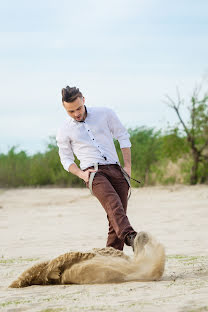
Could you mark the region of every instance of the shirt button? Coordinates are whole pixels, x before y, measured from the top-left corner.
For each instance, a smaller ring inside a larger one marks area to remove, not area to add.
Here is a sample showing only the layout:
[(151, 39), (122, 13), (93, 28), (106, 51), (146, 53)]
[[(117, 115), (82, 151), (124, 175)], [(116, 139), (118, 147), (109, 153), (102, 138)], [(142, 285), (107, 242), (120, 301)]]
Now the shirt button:
[(94, 138), (93, 139), (94, 141)]

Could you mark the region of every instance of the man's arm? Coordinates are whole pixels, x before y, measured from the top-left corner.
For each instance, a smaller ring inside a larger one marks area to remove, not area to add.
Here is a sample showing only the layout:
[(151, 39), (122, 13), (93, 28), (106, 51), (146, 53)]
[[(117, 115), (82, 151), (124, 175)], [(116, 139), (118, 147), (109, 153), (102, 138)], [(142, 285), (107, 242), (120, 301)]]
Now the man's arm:
[(123, 168), (131, 178), (131, 149), (129, 148), (121, 148), (122, 153), (124, 162), (124, 168)]
[(89, 174), (90, 172), (94, 172), (96, 170), (91, 169), (84, 171), (81, 170), (74, 162), (74, 157), (72, 149), (69, 138), (68, 137), (65, 133), (65, 132), (60, 130), (58, 133), (56, 138), (58, 147), (59, 147), (59, 155), (63, 166), (66, 171), (70, 172), (75, 175), (82, 179), (86, 182), (88, 182), (89, 178)]
[(119, 119), (115, 113), (115, 112), (110, 109), (108, 109), (108, 115), (109, 127), (114, 138), (118, 140), (119, 142), (123, 157), (124, 163), (124, 169), (130, 177), (131, 175), (131, 153), (130, 146), (131, 148), (131, 143), (129, 139), (130, 136), (128, 132), (122, 124)]
[(70, 165), (68, 169), (68, 171), (82, 179), (86, 182), (90, 181), (89, 180), (89, 176), (90, 172), (94, 172), (97, 170), (89, 169), (85, 171), (83, 171), (74, 163)]

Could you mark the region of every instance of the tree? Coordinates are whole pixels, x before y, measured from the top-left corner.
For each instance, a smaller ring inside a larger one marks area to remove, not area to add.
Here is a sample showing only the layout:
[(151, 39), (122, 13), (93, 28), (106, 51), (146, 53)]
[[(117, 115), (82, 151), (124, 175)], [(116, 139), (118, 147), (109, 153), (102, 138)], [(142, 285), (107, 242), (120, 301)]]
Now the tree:
[(207, 173), (208, 161), (208, 153), (205, 151), (208, 147), (208, 94), (206, 93), (202, 96), (200, 96), (201, 87), (196, 87), (190, 100), (190, 104), (188, 105), (189, 113), (189, 120), (186, 124), (181, 115), (180, 109), (182, 104), (184, 103), (184, 99), (181, 99), (178, 89), (177, 92), (177, 101), (175, 101), (167, 95), (167, 99), (166, 103), (173, 109), (174, 109), (185, 134), (190, 150), (193, 162), (191, 171), (190, 184), (195, 185), (199, 180), (199, 166), (202, 165), (204, 169), (204, 174), (202, 180), (208, 179)]

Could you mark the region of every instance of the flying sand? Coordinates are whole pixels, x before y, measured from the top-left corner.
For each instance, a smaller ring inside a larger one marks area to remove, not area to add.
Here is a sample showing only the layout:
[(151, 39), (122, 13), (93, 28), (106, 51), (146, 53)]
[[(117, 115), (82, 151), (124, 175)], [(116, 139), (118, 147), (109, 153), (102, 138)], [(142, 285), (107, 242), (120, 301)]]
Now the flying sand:
[(156, 241), (149, 233), (143, 232), (139, 232), (134, 241), (134, 257), (130, 258), (122, 252), (111, 247), (100, 249), (95, 249), (91, 252), (87, 252), (83, 253), (79, 252), (72, 252), (66, 253), (52, 260), (36, 264), (22, 273), (17, 280), (13, 281), (10, 287), (17, 288), (33, 285), (67, 284), (89, 284), (108, 283), (132, 281), (149, 281), (158, 280), (161, 278), (164, 271), (165, 263), (165, 253), (163, 245)]

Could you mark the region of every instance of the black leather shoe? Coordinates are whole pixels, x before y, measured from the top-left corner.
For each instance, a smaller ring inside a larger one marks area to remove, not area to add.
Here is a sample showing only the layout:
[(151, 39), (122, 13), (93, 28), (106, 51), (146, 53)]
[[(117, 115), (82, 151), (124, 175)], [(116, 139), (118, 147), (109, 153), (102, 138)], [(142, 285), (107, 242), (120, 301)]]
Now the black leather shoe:
[(134, 252), (134, 240), (137, 234), (138, 233), (133, 233), (135, 234), (127, 234), (125, 240), (125, 244), (132, 247)]

